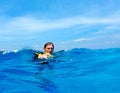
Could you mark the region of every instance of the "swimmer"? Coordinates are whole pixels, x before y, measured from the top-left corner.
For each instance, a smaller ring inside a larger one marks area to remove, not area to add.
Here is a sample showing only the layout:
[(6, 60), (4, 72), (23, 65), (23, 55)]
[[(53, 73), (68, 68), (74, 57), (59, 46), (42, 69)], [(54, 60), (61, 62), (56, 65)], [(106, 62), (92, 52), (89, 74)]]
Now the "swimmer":
[(35, 55), (35, 59), (37, 56), (37, 59), (47, 59), (54, 56), (52, 54), (54, 50), (54, 44), (51, 42), (47, 42), (44, 46), (44, 53), (43, 54), (41, 53), (35, 53), (36, 57)]

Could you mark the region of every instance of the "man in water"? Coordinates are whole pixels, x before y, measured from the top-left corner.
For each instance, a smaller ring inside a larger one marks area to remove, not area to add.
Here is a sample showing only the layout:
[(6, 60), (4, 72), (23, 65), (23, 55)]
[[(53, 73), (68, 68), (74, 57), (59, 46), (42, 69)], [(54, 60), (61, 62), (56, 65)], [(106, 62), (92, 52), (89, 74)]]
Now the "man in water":
[[(44, 46), (44, 53), (43, 54), (39, 53), (35, 53), (35, 55), (37, 55), (37, 59), (47, 59), (54, 56), (52, 54), (54, 50), (54, 44), (51, 42), (47, 42)], [(34, 57), (36, 58), (36, 56)]]

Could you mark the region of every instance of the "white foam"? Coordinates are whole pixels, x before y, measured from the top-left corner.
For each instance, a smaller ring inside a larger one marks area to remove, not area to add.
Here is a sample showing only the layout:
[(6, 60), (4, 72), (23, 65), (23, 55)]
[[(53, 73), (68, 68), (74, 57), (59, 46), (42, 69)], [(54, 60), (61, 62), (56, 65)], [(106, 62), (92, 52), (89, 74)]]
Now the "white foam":
[(20, 50), (13, 50), (11, 51), (7, 50), (9, 51), (4, 51), (3, 54), (6, 54), (11, 52), (15, 52), (15, 53), (19, 51)]

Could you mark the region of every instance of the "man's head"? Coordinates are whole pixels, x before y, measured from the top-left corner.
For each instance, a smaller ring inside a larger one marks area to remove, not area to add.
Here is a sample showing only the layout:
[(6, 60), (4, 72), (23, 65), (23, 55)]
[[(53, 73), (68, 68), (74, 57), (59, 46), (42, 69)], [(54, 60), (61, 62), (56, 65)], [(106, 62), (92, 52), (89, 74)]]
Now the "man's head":
[(53, 52), (54, 48), (54, 44), (51, 42), (47, 42), (44, 46), (44, 52), (50, 53), (51, 54)]

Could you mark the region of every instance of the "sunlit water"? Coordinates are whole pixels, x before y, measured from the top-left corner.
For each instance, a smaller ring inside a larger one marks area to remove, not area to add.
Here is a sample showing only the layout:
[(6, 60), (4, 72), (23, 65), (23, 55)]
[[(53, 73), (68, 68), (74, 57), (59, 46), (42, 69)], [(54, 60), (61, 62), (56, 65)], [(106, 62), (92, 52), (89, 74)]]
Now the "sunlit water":
[(49, 63), (43, 64), (42, 64), (38, 61), (34, 61), (33, 59), (33, 55), (35, 51), (30, 49), (26, 49), (17, 51), (5, 52), (0, 52), (0, 93), (120, 93), (120, 49), (118, 48), (116, 49), (103, 49), (99, 50), (81, 49), (74, 49), (67, 51), (60, 51), (55, 53), (55, 58), (46, 60)]

